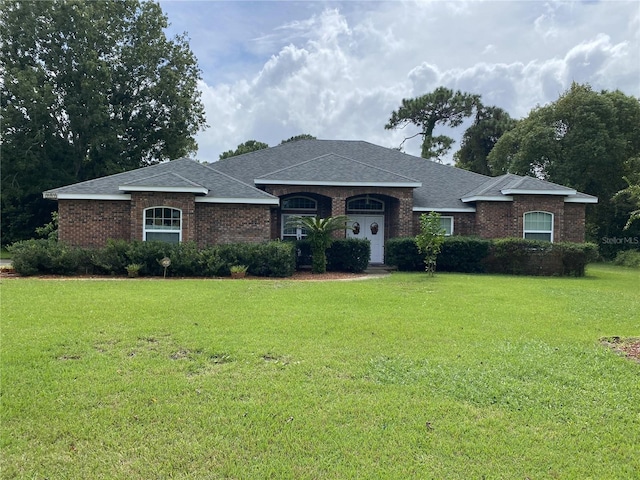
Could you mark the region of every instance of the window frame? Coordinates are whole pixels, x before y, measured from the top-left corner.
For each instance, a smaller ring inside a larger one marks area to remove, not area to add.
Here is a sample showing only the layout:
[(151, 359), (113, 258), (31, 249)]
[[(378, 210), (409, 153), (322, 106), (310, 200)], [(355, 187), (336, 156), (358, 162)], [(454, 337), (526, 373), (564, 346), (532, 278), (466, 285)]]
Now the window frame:
[[(147, 234), (150, 233), (178, 234), (178, 243), (182, 243), (183, 223), (183, 214), (182, 209), (164, 205), (160, 206), (156, 206), (148, 207), (143, 210), (143, 217), (142, 240), (145, 241), (163, 241), (161, 240), (147, 240)], [(176, 217), (172, 216), (174, 211), (179, 213), (179, 228), (175, 228), (171, 227), (167, 228), (159, 227), (161, 228), (147, 228), (147, 222), (148, 218), (147, 213), (153, 210), (154, 214), (151, 218), (155, 221), (159, 220), (164, 223), (165, 219), (164, 212), (165, 209), (169, 209), (172, 213), (169, 219), (172, 223)], [(163, 209), (163, 214), (158, 220), (155, 216), (155, 210), (157, 209)], [(170, 244), (174, 242), (166, 242)]]
[[(295, 195), (286, 198), (282, 200), (282, 205), (281, 210), (285, 211), (304, 211), (311, 212), (309, 211), (317, 212), (318, 208), (318, 204), (317, 200), (311, 197), (303, 195)], [(284, 203), (296, 199), (303, 199), (311, 202), (315, 205), (313, 208), (305, 207), (286, 207)]]
[(300, 240), (306, 238), (307, 234), (304, 228), (300, 227), (296, 227), (296, 234), (285, 234), (285, 228), (287, 221), (287, 217), (315, 217), (318, 215), (309, 213), (305, 214), (293, 213), (282, 213), (281, 218), (281, 228), (280, 237), (282, 241), (291, 240)]
[(449, 219), (450, 221), (450, 231), (448, 234), (446, 231), (447, 229), (443, 226), (442, 225), (442, 221), (441, 223), (441, 227), (446, 230), (445, 231), (445, 236), (452, 236), (454, 233), (454, 228), (455, 218), (454, 216), (446, 215), (441, 215), (440, 217), (441, 222), (443, 219)]
[[(552, 212), (542, 211), (537, 210), (535, 211), (528, 211), (523, 214), (523, 239), (532, 240), (545, 241), (554, 242), (554, 223), (555, 217)], [(527, 216), (531, 214), (544, 214), (550, 216), (550, 230), (535, 229), (527, 228)], [(527, 234), (549, 234), (549, 240), (542, 240), (538, 238), (527, 238)]]
[[(385, 209), (385, 202), (377, 198), (365, 195), (361, 195), (348, 200), (346, 204), (346, 208), (348, 212), (353, 212), (362, 214), (371, 213), (384, 213)], [(355, 202), (359, 201), (363, 200), (378, 204), (379, 204), (381, 208), (369, 209), (364, 209), (352, 208), (351, 205)]]

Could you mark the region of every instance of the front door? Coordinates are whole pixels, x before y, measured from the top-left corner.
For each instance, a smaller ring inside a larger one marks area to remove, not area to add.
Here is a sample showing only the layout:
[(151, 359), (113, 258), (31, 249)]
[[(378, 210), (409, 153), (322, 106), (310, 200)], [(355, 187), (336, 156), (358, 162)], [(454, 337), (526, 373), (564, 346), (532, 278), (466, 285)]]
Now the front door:
[(347, 229), (347, 238), (369, 239), (371, 246), (371, 252), (370, 263), (384, 263), (384, 215), (348, 215), (353, 227), (352, 230)]

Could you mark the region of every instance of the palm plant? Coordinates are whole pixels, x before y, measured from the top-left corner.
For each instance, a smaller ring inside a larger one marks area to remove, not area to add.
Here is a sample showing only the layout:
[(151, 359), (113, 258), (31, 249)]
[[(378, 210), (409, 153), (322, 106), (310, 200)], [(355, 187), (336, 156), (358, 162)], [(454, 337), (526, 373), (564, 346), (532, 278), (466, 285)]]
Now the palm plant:
[(339, 216), (323, 218), (307, 216), (299, 217), (291, 217), (287, 224), (288, 227), (297, 228), (301, 228), (305, 230), (311, 247), (312, 257), (312, 273), (325, 273), (327, 263), (326, 252), (333, 240), (332, 231), (343, 230), (347, 228), (348, 217), (344, 215)]

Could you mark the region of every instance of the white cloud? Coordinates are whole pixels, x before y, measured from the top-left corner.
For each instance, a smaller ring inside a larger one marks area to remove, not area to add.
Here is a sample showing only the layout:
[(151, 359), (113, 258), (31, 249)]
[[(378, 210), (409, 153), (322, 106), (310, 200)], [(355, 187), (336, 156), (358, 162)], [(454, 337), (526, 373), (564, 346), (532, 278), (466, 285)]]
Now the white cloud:
[[(628, 94), (640, 96), (640, 39), (634, 26), (640, 22), (638, 7), (632, 2), (599, 3), (483, 2), (349, 2), (325, 11), (321, 2), (304, 2), (304, 6), (286, 10), (290, 4), (266, 2), (279, 9), (280, 17), (271, 12), (264, 30), (252, 25), (249, 39), (235, 33), (226, 56), (235, 58), (228, 67), (244, 72), (240, 79), (225, 70), (223, 64), (210, 59), (207, 64), (217, 63), (222, 72), (205, 72), (202, 92), (210, 128), (198, 137), (200, 148), (198, 158), (215, 161), (220, 153), (252, 138), (274, 145), (295, 134), (309, 133), (321, 138), (362, 139), (387, 146), (396, 146), (415, 131), (388, 131), (383, 129), (392, 111), (398, 107), (402, 98), (422, 95), (441, 85), (481, 94), (484, 102), (504, 108), (516, 117), (525, 116), (534, 106), (555, 100), (573, 81), (590, 83), (594, 88), (619, 89)], [(419, 154), (419, 139), (406, 142), (407, 153)], [(224, 4), (229, 10), (235, 4)]]

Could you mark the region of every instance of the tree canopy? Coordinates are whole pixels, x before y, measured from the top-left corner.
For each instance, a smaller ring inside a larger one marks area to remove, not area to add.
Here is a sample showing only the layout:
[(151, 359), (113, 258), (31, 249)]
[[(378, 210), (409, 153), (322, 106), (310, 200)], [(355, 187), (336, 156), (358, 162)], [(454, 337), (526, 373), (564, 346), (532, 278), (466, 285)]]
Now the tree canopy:
[(515, 126), (517, 122), (509, 116), (507, 112), (498, 107), (486, 107), (482, 106), (477, 109), (475, 119), (473, 123), (465, 132), (462, 138), (460, 149), (454, 154), (455, 166), (486, 175), (493, 175), (487, 159), (489, 154), (501, 136)]
[(316, 138), (315, 136), (308, 134), (301, 134), (293, 136), (286, 140), (282, 140), (280, 144), (283, 144), (296, 141), (303, 140), (315, 140)]
[(3, 243), (30, 237), (37, 226), (47, 221), (55, 204), (41, 200), (41, 192), (46, 189), (128, 170), (194, 153), (197, 147), (194, 135), (205, 126), (204, 110), (197, 85), (201, 74), (185, 35), (169, 39), (164, 34), (168, 20), (157, 3), (135, 0), (121, 0), (105, 2), (78, 2), (61, 0), (44, 2), (22, 1), (2, 1), (0, 5), (0, 28), (2, 35), (0, 46), (0, 91), (2, 118), (2, 217)]
[(444, 87), (438, 87), (434, 92), (412, 99), (403, 99), (397, 111), (393, 111), (385, 129), (393, 129), (404, 128), (411, 123), (421, 129), (418, 134), (406, 138), (403, 142), (410, 138), (420, 135), (423, 139), (421, 157), (441, 161), (443, 155), (447, 153), (454, 142), (453, 138), (443, 135), (434, 136), (434, 130), (437, 125), (456, 127), (462, 124), (463, 120), (472, 115), (474, 110), (481, 105), (479, 95), (450, 90)]
[(238, 145), (236, 150), (230, 150), (226, 151), (219, 155), (220, 160), (227, 158), (244, 154), (263, 149), (269, 148), (268, 144), (259, 141), (253, 140), (250, 140)]
[(616, 193), (628, 186), (624, 179), (632, 175), (635, 163), (629, 160), (640, 155), (640, 101), (619, 91), (595, 91), (588, 85), (574, 84), (557, 101), (535, 109), (524, 119), (499, 139), (488, 157), (489, 166), (494, 174), (511, 173), (535, 176), (553, 182), (566, 185), (599, 198), (599, 204), (588, 210), (587, 225), (590, 236), (594, 240), (602, 237), (620, 235), (630, 212), (615, 206), (611, 200)]

